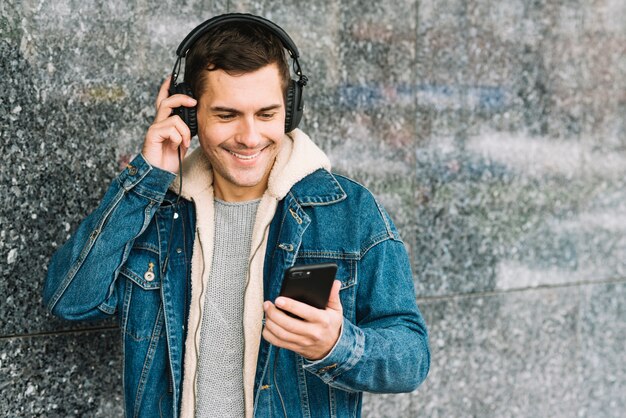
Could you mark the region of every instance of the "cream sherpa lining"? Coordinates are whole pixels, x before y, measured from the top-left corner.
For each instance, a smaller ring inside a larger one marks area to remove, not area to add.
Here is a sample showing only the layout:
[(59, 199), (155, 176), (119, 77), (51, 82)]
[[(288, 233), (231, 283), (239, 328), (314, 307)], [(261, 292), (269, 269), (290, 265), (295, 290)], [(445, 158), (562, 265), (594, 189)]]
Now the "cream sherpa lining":
[[(330, 170), (330, 163), (326, 155), (301, 131), (297, 129), (287, 135), (278, 154), (268, 180), (268, 187), (262, 198), (258, 208), (253, 231), (249, 273), (244, 298), (244, 392), (246, 417), (253, 417), (253, 392), (258, 352), (261, 339), (263, 311), (263, 267), (269, 227), (279, 202), (298, 181), (320, 168)], [(183, 197), (194, 202), (196, 210), (196, 235), (194, 239), (191, 273), (191, 298), (184, 358), (184, 375), (181, 404), (181, 418), (193, 418), (195, 414), (196, 380), (202, 312), (204, 301), (203, 289), (210, 273), (213, 252), (214, 234), (214, 196), (212, 172), (209, 161), (200, 147), (187, 157), (183, 164)], [(171, 190), (178, 191), (178, 179), (172, 183)]]

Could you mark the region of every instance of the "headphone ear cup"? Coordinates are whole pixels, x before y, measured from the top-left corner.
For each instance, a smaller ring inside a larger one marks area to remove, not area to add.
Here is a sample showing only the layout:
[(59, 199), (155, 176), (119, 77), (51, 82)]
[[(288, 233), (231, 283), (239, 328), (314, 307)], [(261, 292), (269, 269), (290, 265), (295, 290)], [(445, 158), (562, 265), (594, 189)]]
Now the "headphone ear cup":
[[(191, 137), (196, 136), (198, 128), (197, 119), (197, 112), (196, 107), (188, 107), (182, 106), (177, 108), (173, 109), (173, 113), (181, 117), (181, 118), (186, 124), (190, 128)], [(188, 96), (194, 98), (193, 93), (191, 86), (187, 83), (183, 82), (174, 86), (174, 94), (183, 94)]]
[(286, 107), (285, 128), (285, 133), (290, 132), (297, 128), (303, 114), (302, 91), (302, 85), (291, 78), (287, 91), (285, 109)]

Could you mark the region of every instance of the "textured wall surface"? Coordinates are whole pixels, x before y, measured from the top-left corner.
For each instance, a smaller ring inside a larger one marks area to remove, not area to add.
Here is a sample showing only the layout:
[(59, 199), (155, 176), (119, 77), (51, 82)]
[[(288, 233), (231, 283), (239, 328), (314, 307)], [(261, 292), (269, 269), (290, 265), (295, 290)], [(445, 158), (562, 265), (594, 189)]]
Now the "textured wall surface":
[(620, 0), (561, 0), (233, 1), (6, 1), (0, 2), (0, 197), (0, 416), (121, 416), (121, 347), (115, 323), (69, 323), (53, 318), (43, 310), (40, 294), (49, 257), (100, 200), (110, 181), (138, 149), (154, 114), (153, 102), (162, 79), (171, 71), (176, 46), (193, 26), (216, 14), (236, 11), (263, 14), (288, 31), (302, 52), (302, 65), (310, 80), (303, 128), (330, 155), (336, 170), (354, 177), (372, 189), (393, 216), (411, 253), (418, 302), (429, 325), (433, 362), (428, 380), (416, 392), (396, 395), (365, 395), (365, 417), (503, 417), (620, 417), (626, 408), (626, 363), (623, 356), (626, 327), (626, 3)]

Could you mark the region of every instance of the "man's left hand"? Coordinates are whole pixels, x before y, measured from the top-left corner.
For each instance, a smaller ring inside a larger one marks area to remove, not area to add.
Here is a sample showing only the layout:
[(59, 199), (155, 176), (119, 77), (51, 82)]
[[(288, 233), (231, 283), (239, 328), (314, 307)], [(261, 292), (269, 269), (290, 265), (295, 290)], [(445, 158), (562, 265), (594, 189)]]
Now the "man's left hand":
[[(341, 281), (335, 280), (332, 287), (327, 307), (323, 310), (317, 309), (307, 304), (285, 297), (277, 297), (275, 304), (267, 300), (263, 304), (266, 320), (262, 335), (272, 345), (288, 349), (300, 354), (309, 360), (319, 360), (326, 356), (334, 346), (339, 338), (343, 321), (342, 307), (339, 296), (339, 292), (341, 285)], [(280, 310), (292, 313), (302, 319), (293, 318)]]

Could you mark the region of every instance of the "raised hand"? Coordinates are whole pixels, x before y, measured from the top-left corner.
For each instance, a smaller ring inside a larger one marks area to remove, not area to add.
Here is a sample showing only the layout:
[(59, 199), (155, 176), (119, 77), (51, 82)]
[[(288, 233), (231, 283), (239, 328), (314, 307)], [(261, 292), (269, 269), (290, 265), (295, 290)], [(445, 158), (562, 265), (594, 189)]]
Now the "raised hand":
[(189, 128), (178, 115), (173, 115), (172, 110), (180, 106), (193, 107), (198, 102), (190, 96), (179, 94), (169, 96), (169, 87), (172, 78), (168, 77), (161, 86), (155, 103), (156, 115), (153, 123), (149, 128), (146, 134), (142, 151), (143, 156), (151, 165), (174, 173), (178, 171), (179, 166), (177, 148), (181, 147), (181, 156), (184, 157), (190, 145), (191, 137)]

